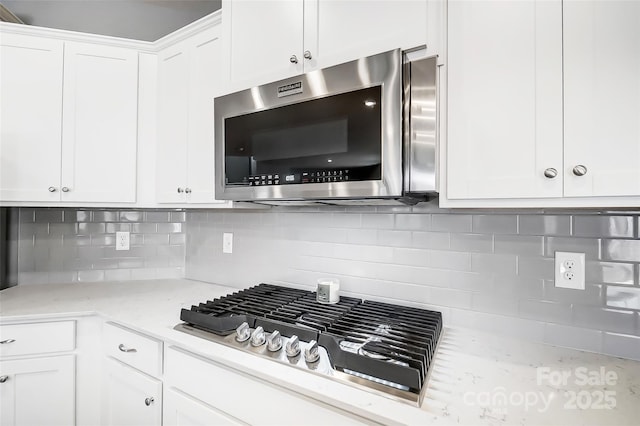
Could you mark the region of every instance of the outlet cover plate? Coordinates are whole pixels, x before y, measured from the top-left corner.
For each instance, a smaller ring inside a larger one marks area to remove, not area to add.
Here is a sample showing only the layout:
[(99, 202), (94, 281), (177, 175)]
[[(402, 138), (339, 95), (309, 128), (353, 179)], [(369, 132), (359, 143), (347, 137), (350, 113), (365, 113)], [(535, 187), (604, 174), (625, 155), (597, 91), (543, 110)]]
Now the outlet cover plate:
[(581, 290), (585, 289), (585, 253), (561, 252), (555, 252), (555, 287)]
[(116, 248), (115, 246), (116, 251), (123, 251), (130, 250), (130, 233), (128, 232), (116, 232)]
[(223, 233), (223, 253), (232, 253), (233, 251), (233, 233)]

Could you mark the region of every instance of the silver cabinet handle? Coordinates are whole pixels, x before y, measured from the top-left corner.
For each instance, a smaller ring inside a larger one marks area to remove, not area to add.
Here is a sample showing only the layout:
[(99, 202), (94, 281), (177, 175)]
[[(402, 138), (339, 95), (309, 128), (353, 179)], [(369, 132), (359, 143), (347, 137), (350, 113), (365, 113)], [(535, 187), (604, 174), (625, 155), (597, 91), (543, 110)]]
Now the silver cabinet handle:
[(290, 60), (291, 63), (296, 64), (298, 63), (298, 59), (296, 55), (292, 55), (289, 60)]
[(16, 341), (15, 339), (8, 339), (0, 341), (0, 344), (8, 344), (12, 343)]
[(185, 188), (185, 193), (190, 194), (192, 192), (191, 188), (187, 188), (189, 187)]
[(4, 383), (8, 380), (9, 376), (5, 375), (1, 376), (0, 377), (0, 383)]
[(575, 176), (584, 176), (587, 172), (587, 168), (583, 165), (578, 165), (574, 167), (572, 171)]
[(62, 187), (62, 192), (66, 192), (65, 193), (70, 191), (70, 188), (66, 187)]
[(550, 179), (552, 179), (556, 177), (558, 173), (556, 169), (554, 168), (547, 168), (544, 172), (544, 176)]
[(145, 399), (144, 402), (146, 406), (149, 406), (155, 401), (153, 397), (149, 397)]
[(52, 186), (48, 188), (48, 191), (53, 193), (54, 192), (58, 191), (57, 190), (57, 188)]
[(305, 50), (303, 54), (304, 58), (308, 60), (312, 59), (312, 56), (310, 51), (309, 50)]
[(127, 348), (124, 344), (120, 344), (118, 347), (118, 348), (121, 352), (130, 353), (134, 353), (138, 351), (134, 348)]
[(184, 189), (180, 187), (178, 187), (177, 190), (178, 193), (183, 193), (184, 191)]

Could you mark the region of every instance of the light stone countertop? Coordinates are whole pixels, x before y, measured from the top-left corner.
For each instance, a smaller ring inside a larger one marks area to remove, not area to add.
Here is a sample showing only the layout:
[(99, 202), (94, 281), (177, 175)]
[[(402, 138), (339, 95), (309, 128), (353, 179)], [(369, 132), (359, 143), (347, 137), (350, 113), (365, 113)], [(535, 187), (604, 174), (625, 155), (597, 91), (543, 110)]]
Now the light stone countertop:
[(179, 321), (180, 309), (227, 294), (238, 289), (190, 280), (153, 280), (144, 281), (34, 285), (22, 285), (0, 291), (0, 324), (37, 319), (49, 319), (96, 314), (228, 366), (376, 421), (388, 424), (550, 425), (637, 425), (640, 421), (640, 362), (596, 354), (497, 337), (490, 334), (459, 328), (445, 328), (432, 369), (424, 402), (419, 408), (362, 390), (174, 330)]

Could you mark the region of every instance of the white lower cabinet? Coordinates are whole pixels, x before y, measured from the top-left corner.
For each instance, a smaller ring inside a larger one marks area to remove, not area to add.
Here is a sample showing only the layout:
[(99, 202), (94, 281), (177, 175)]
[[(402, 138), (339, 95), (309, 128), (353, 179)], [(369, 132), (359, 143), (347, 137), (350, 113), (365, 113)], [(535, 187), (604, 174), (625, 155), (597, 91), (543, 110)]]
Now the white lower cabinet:
[(221, 425), (239, 425), (243, 423), (224, 414), (204, 403), (193, 398), (174, 388), (165, 389), (163, 400), (163, 426), (198, 426)]
[(50, 357), (26, 359), (4, 360), (0, 361), (0, 423), (4, 426), (23, 425), (27, 426), (44, 425), (48, 426), (57, 425), (67, 426), (75, 424), (75, 355), (64, 355)]
[[(235, 419), (250, 424), (269, 424), (288, 425), (312, 424), (322, 425), (365, 424), (366, 420), (323, 403), (295, 393), (287, 389), (258, 379), (170, 346), (165, 352), (165, 386), (170, 386), (216, 409), (215, 415), (231, 422)], [(212, 418), (213, 424), (218, 417)], [(254, 395), (259, 397), (244, 397)]]
[(112, 358), (105, 358), (105, 369), (103, 419), (103, 425), (117, 426), (121, 425), (142, 426), (162, 425), (162, 381), (148, 376)]

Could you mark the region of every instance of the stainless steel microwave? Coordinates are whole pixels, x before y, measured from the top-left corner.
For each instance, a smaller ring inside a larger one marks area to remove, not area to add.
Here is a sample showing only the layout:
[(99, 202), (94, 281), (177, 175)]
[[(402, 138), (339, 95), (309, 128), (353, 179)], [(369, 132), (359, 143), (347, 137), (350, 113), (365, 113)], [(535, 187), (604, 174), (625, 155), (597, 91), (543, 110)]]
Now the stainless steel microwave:
[(398, 49), (223, 96), (215, 99), (215, 183), (217, 199), (276, 204), (309, 201), (332, 204), (395, 202), (412, 204), (425, 199), (437, 190), (436, 161), (437, 139), (437, 58), (423, 58), (413, 61)]

